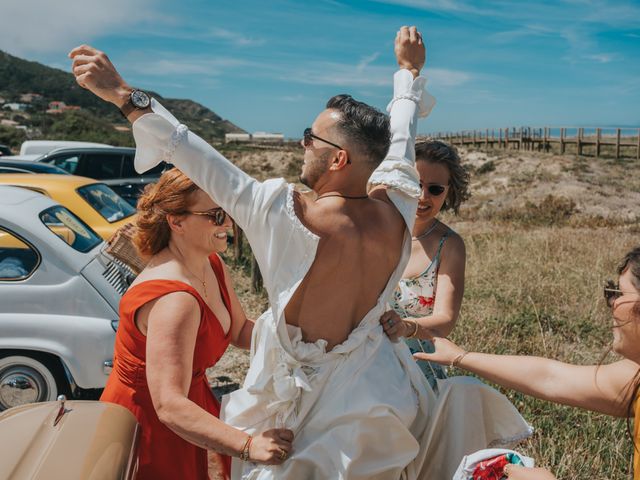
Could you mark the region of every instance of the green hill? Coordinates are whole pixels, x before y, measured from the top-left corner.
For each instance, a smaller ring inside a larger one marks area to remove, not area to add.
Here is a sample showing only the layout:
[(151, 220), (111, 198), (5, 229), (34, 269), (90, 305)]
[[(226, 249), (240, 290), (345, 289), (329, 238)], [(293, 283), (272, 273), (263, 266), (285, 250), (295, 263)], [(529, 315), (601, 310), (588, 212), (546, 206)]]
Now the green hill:
[[(2, 118), (14, 121), (29, 128), (29, 133), (6, 126), (0, 127), (0, 143), (5, 143), (15, 148), (24, 138), (39, 138), (96, 141), (118, 145), (133, 145), (133, 139), (130, 132), (116, 130), (115, 126), (129, 126), (115, 107), (97, 98), (92, 94), (78, 86), (72, 74), (34, 62), (25, 60), (0, 51), (0, 96), (7, 102), (20, 102), (20, 94), (39, 93), (43, 98), (31, 102), (26, 112), (1, 111)], [(155, 92), (150, 92), (157, 98), (183, 122), (207, 141), (218, 142), (223, 139), (225, 133), (244, 132), (241, 128), (222, 118), (208, 108), (191, 100), (171, 99), (163, 97)], [(44, 113), (50, 101), (61, 101), (68, 105), (80, 106), (81, 110), (67, 112), (55, 115)]]

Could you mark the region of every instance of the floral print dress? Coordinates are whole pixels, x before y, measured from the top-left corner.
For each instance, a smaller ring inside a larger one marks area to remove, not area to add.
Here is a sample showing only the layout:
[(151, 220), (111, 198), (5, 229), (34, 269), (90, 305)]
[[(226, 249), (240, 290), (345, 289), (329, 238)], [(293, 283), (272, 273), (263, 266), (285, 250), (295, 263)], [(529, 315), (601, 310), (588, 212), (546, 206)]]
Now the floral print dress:
[[(402, 318), (417, 318), (432, 315), (435, 302), (437, 283), (437, 278), (440, 262), (441, 248), (452, 231), (448, 230), (442, 237), (435, 256), (427, 268), (420, 274), (414, 277), (401, 279), (394, 293), (391, 308)], [(444, 367), (435, 363), (422, 360), (418, 360), (418, 364), (433, 389), (437, 391), (437, 379), (443, 379), (447, 378)], [(414, 338), (404, 339), (412, 353), (420, 352), (431, 353), (435, 350), (432, 341)]]

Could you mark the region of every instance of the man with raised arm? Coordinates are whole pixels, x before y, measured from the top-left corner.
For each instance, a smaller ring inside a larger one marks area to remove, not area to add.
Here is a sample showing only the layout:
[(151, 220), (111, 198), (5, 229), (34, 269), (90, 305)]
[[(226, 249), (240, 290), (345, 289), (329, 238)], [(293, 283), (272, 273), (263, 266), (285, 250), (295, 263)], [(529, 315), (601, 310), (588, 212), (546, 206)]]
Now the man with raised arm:
[[(300, 178), (312, 191), (300, 192), (280, 178), (259, 182), (238, 169), (153, 100), (147, 103), (146, 94), (128, 86), (104, 54), (88, 46), (77, 47), (70, 54), (77, 83), (119, 107), (132, 123), (137, 147), (136, 168), (142, 172), (165, 160), (177, 166), (229, 213), (246, 234), (262, 272), (271, 307), (256, 322), (252, 341), (251, 364), (243, 388), (225, 397), (221, 419), (250, 433), (276, 426), (295, 431), (294, 454), (280, 466), (263, 466), (234, 459), (232, 478), (255, 479), (347, 479), (354, 480), (438, 478), (442, 465), (425, 462), (427, 451), (437, 443), (428, 420), (436, 401), (404, 343), (392, 344), (383, 333), (379, 320), (410, 256), (411, 234), (420, 188), (413, 160), (417, 115), (428, 115), (434, 100), (424, 92), (425, 78), (418, 76), (425, 61), (425, 47), (415, 27), (402, 27), (396, 36), (395, 51), (400, 70), (394, 74), (394, 95), (388, 107), (390, 118), (346, 95), (333, 97), (304, 134), (304, 162)], [(449, 462), (448, 471), (453, 471), (460, 457)]]

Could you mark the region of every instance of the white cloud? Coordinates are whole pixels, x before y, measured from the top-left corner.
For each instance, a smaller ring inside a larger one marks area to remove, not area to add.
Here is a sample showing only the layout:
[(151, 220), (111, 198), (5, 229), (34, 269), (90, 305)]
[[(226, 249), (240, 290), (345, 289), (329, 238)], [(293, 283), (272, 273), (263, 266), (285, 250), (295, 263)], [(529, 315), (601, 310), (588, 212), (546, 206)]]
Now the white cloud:
[(602, 53), (598, 53), (600, 54), (593, 54), (585, 56), (586, 59), (595, 61), (599, 63), (609, 63), (615, 59), (616, 55), (614, 54)]
[(430, 85), (447, 88), (460, 86), (472, 80), (471, 74), (466, 72), (447, 69), (435, 68), (426, 70), (426, 75), (430, 81)]
[(242, 47), (249, 46), (256, 46), (263, 45), (266, 41), (263, 39), (257, 39), (246, 36), (240, 33), (220, 28), (211, 28), (206, 36), (214, 38), (225, 40), (234, 45)]
[(536, 25), (527, 25), (511, 30), (503, 31), (492, 34), (489, 38), (497, 43), (510, 43), (518, 39), (528, 37), (540, 37), (558, 35), (558, 32), (544, 26)]
[(147, 21), (165, 21), (161, 14), (153, 13), (154, 0), (2, 0), (2, 26), (0, 30), (0, 49), (19, 56), (24, 56), (28, 54), (70, 50), (74, 46), (83, 43), (88, 43), (103, 35), (132, 28), (142, 17)]
[[(362, 61), (357, 65), (333, 62), (315, 62), (304, 65), (299, 65), (297, 75), (284, 77), (280, 76), (283, 80), (313, 85), (318, 85), (338, 87), (388, 87), (393, 85), (393, 75), (395, 68), (388, 66), (374, 66)], [(432, 68), (424, 70), (430, 85), (446, 88), (456, 87), (468, 82), (472, 79), (472, 75), (466, 72), (440, 68)], [(280, 71), (288, 71), (288, 67), (282, 66)], [(253, 71), (258, 72), (262, 69), (257, 68)]]
[(291, 95), (281, 96), (279, 99), (286, 102), (298, 102), (303, 101), (304, 97), (301, 93), (296, 95)]
[(361, 60), (356, 67), (358, 71), (362, 72), (367, 67), (373, 62), (380, 56), (380, 55), (379, 51), (368, 56), (362, 58)]
[(177, 79), (183, 76), (192, 75), (200, 75), (206, 77), (215, 77), (226, 73), (232, 68), (247, 66), (248, 62), (236, 58), (222, 57), (209, 57), (205, 55), (179, 55), (174, 52), (149, 51), (141, 52), (132, 51), (117, 67), (122, 71), (147, 76), (173, 76)]
[(422, 10), (433, 11), (443, 11), (465, 13), (479, 13), (488, 14), (487, 11), (479, 9), (468, 2), (461, 0), (373, 0), (379, 3), (398, 5)]

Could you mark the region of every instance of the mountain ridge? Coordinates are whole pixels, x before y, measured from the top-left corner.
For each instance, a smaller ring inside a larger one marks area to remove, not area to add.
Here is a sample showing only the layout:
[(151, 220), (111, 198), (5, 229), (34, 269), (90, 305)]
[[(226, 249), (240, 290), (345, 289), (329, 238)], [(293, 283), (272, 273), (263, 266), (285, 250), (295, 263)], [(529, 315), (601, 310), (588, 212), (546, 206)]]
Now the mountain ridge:
[[(31, 93), (42, 95), (42, 99), (36, 99), (29, 103), (26, 112), (10, 112), (4, 108), (1, 112), (4, 118), (25, 125), (29, 130), (24, 138), (38, 138), (88, 140), (88, 135), (95, 141), (96, 132), (109, 138), (106, 143), (122, 144), (132, 144), (133, 140), (130, 132), (116, 131), (115, 126), (123, 127), (128, 125), (116, 107), (103, 101), (78, 85), (71, 73), (33, 61), (20, 58), (0, 50), (0, 96), (8, 103), (26, 103), (19, 100), (21, 95)], [(246, 133), (243, 129), (223, 118), (207, 107), (191, 99), (166, 98), (156, 92), (148, 92), (171, 110), (173, 114), (199, 135), (209, 142), (221, 142), (225, 133)], [(62, 101), (67, 105), (77, 106), (82, 109), (54, 115), (44, 113), (51, 101)], [(6, 125), (0, 133), (0, 143), (14, 143), (15, 132), (8, 132)], [(12, 137), (10, 141), (3, 140), (4, 137)], [(110, 125), (114, 132), (109, 131)]]

